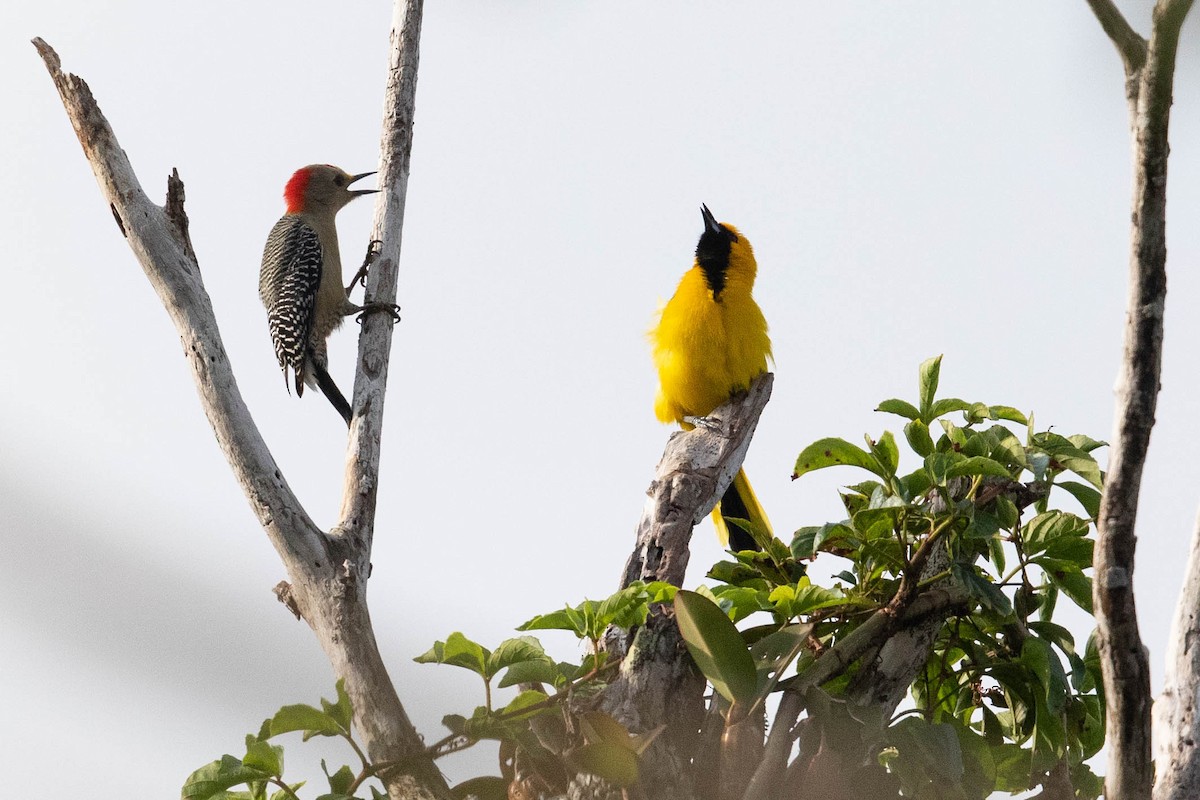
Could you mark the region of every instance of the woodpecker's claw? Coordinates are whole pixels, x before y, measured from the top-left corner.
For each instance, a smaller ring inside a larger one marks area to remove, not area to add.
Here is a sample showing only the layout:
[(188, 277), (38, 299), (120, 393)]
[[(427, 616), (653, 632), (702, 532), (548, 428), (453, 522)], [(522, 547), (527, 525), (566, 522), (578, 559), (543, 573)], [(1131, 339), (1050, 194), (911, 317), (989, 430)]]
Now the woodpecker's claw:
[(393, 322), (398, 322), (401, 320), (400, 311), (400, 306), (393, 303), (389, 303), (369, 302), (357, 308), (358, 313), (355, 320), (361, 325), (365, 316), (371, 313), (388, 313), (392, 318)]
[(371, 240), (368, 245), (367, 251), (362, 265), (356, 273), (346, 290), (349, 295), (356, 285), (361, 283), (365, 290), (365, 283), (369, 270), (370, 266), (380, 254), (382, 246), (382, 240)]

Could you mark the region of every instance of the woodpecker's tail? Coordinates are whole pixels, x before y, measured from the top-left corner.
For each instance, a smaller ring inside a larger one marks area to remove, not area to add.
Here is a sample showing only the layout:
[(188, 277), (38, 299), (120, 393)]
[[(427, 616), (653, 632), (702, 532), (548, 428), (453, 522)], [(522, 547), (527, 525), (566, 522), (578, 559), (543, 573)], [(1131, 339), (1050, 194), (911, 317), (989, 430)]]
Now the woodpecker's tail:
[(735, 552), (745, 550), (761, 550), (753, 536), (736, 523), (726, 521), (732, 518), (748, 522), (752, 529), (767, 537), (773, 536), (773, 532), (764, 510), (755, 495), (744, 470), (739, 470), (720, 502), (714, 509), (712, 516), (720, 543)]
[(351, 407), (323, 365), (319, 364), (315, 360), (309, 362), (314, 378), (315, 376), (317, 386), (343, 418), (347, 425), (351, 424), (352, 412)]

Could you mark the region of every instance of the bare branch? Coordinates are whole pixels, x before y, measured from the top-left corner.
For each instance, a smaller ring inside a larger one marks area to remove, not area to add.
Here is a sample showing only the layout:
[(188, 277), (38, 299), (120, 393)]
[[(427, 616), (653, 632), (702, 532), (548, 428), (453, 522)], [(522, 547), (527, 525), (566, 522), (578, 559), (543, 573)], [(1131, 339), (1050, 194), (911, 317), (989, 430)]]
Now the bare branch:
[(1155, 800), (1189, 800), (1200, 796), (1200, 711), (1195, 687), (1200, 686), (1200, 647), (1195, 646), (1200, 639), (1200, 516), (1193, 533), (1183, 589), (1178, 599), (1167, 652), (1163, 693), (1154, 705), (1154, 726), (1157, 745)]
[[(405, 204), (409, 176), (423, 0), (395, 0), (382, 133), (378, 197), (372, 238), (383, 243), (365, 282), (367, 302), (395, 303)], [(372, 314), (363, 319), (353, 397), (354, 418), (350, 430), (342, 508), (334, 534), (352, 534), (364, 543), (364, 555), (369, 559), (377, 498), (384, 402), (392, 338), (392, 323), (384, 314)]]
[(328, 559), (323, 537), (288, 486), (258, 430), (239, 392), (186, 230), (182, 184), (176, 174), (172, 176), (168, 208), (157, 206), (145, 195), (127, 158), (86, 83), (75, 75), (63, 73), (57, 53), (39, 38), (32, 40), (49, 71), (104, 196), (120, 228), (178, 330), (203, 407), (220, 446), (266, 532), (285, 563), (324, 562)]
[(931, 617), (943, 616), (963, 607), (962, 592), (952, 587), (942, 587), (936, 585), (922, 591), (904, 608), (885, 607), (876, 611), (861, 625), (824, 652), (802, 673), (782, 684), (786, 690), (801, 696), (810, 688), (817, 687), (838, 676), (866, 653), (881, 646), (898, 631), (919, 625)]
[(1122, 59), (1127, 74), (1131, 75), (1141, 69), (1147, 57), (1147, 43), (1129, 24), (1112, 0), (1086, 0), (1106, 33), (1115, 45)]
[[(709, 514), (741, 467), (759, 418), (772, 390), (773, 376), (768, 372), (754, 382), (747, 393), (714, 410), (706, 419), (709, 424), (672, 434), (656, 471), (638, 528), (636, 545), (623, 573), (622, 588), (640, 580), (663, 580), (681, 586), (689, 557), (689, 546), (693, 528)], [(660, 604), (653, 607), (645, 625), (638, 629), (627, 650), (623, 632), (611, 629), (604, 643), (611, 657), (622, 657), (620, 676), (604, 692), (602, 707), (632, 732), (643, 733), (662, 728), (643, 757), (641, 784), (647, 796), (668, 800), (692, 798), (694, 771), (688, 768), (699, 744), (697, 736), (703, 717), (703, 694), (705, 683), (688, 656), (670, 605)]]
[(1179, 31), (1193, 0), (1160, 0), (1154, 11), (1154, 23), (1144, 65), (1130, 76), (1127, 86), (1136, 80), (1137, 89), (1129, 92), (1134, 143), (1134, 177), (1129, 290), (1123, 359), (1117, 384), (1115, 418), (1105, 490), (1100, 507), (1094, 560), (1095, 576), (1093, 592), (1107, 709), (1106, 736), (1108, 755), (1105, 796), (1111, 800), (1142, 800), (1150, 797), (1153, 780), (1150, 727), (1151, 694), (1148, 658), (1138, 630), (1133, 584), (1136, 515), (1142, 473), (1154, 421), (1161, 369), (1163, 323), (1166, 295), (1166, 193), (1169, 120)]
[(717, 427), (698, 426), (695, 430), (672, 434), (657, 468), (639, 524), (635, 548), (627, 563), (621, 585), (625, 587), (638, 580), (663, 580), (678, 586), (682, 584), (689, 556), (689, 547), (693, 528), (711, 512), (741, 467), (762, 411), (770, 396), (774, 376), (768, 373), (757, 379), (746, 394), (716, 409), (706, 418)]
[[(365, 597), (370, 565), (369, 545), (377, 482), (379, 431), (390, 329), (380, 321), (369, 320), (360, 359), (372, 384), (356, 396), (362, 417), (352, 433), (354, 480), (350, 482), (350, 524), (338, 530), (358, 535), (328, 536), (317, 529), (287, 485), (252, 420), (238, 390), (188, 236), (182, 183), (175, 174), (170, 179), (166, 209), (147, 200), (127, 159), (86, 84), (76, 76), (63, 74), (57, 54), (38, 38), (33, 41), (46, 64), (113, 215), (176, 326), (181, 337), (206, 415), (240, 484), (287, 569), (292, 588), (285, 594), (288, 607), (308, 621), (337, 675), (344, 679), (355, 710), (355, 724), (373, 762), (404, 763), (406, 768), (383, 777), (392, 798), (443, 798), (450, 792), (400, 703), (377, 649)], [(407, 151), (397, 167), (385, 153), (384, 163), (391, 177), (385, 194), (396, 231), (388, 239), (390, 268), (373, 271), (369, 290), (389, 299), (395, 296), (395, 266), (399, 251), (399, 220), (393, 209), (402, 208), (407, 172)], [(397, 30), (393, 31), (393, 48), (408, 47), (411, 58), (404, 62), (415, 70), (415, 50), (420, 18), (421, 0), (397, 0)], [(411, 137), (411, 91), (405, 131), (401, 137)], [(394, 52), (393, 63), (403, 60)]]

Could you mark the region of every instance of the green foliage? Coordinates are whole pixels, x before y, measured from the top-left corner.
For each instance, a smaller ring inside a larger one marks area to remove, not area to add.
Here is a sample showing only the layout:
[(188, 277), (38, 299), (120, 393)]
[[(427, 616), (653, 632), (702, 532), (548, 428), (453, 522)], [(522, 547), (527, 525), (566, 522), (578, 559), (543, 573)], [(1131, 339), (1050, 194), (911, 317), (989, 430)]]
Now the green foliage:
[[(800, 686), (826, 648), (836, 648), (874, 613), (885, 608), (897, 615), (930, 587), (958, 593), (963, 598), (936, 634), (930, 659), (912, 686), (913, 710), (899, 721), (849, 741), (870, 741), (905, 796), (983, 798), (995, 791), (1025, 791), (1063, 763), (1069, 768), (1080, 798), (1096, 797), (1099, 784), (1084, 762), (1103, 744), (1103, 714), (1097, 662), (1079, 655), (1071, 633), (1051, 620), (1061, 596), (1091, 614), (1092, 523), (1098, 508), (1103, 476), (1091, 452), (1104, 444), (1090, 438), (1037, 430), (1032, 417), (1012, 407), (938, 397), (940, 356), (920, 365), (917, 403), (894, 398), (881, 402), (877, 410), (905, 419), (902, 441), (888, 431), (860, 446), (839, 438), (822, 438), (800, 451), (793, 477), (837, 466), (865, 470), (866, 478), (841, 490), (846, 519), (798, 528), (783, 558), (775, 558), (779, 550), (719, 563), (708, 574), (720, 583), (709, 592), (734, 623), (766, 613), (771, 621), (739, 634), (758, 671), (794, 669), (794, 675), (768, 688)], [(730, 674), (745, 675), (744, 656), (695, 659), (719, 693), (729, 699)], [(800, 562), (817, 558), (842, 558), (846, 565), (829, 589), (811, 584)], [(802, 623), (812, 644), (795, 655), (759, 646), (778, 632)], [(722, 654), (734, 650), (728, 630), (681, 628), (691, 648), (720, 637)], [(834, 697), (847, 689), (862, 666), (850, 662), (821, 683)], [(809, 699), (810, 718), (820, 714)]]
[(703, 596), (692, 592), (680, 591), (675, 595), (674, 606), (679, 627), (693, 660), (719, 693), (731, 704), (748, 703), (753, 700), (757, 681), (755, 663), (741, 635), (725, 613)]
[[(806, 713), (793, 727), (800, 746), (788, 779), (831, 795), (896, 796), (934, 800), (981, 800), (999, 792), (1022, 792), (1067, 773), (1079, 799), (1097, 798), (1103, 785), (1085, 763), (1103, 746), (1104, 724), (1098, 656), (1094, 640), (1079, 649), (1070, 631), (1053, 621), (1063, 597), (1091, 614), (1092, 527), (1104, 478), (1092, 454), (1103, 442), (1036, 429), (1034, 418), (1012, 407), (938, 397), (941, 358), (920, 365), (916, 401), (885, 399), (876, 409), (904, 420), (901, 438), (888, 430), (860, 445), (827, 436), (800, 451), (793, 476), (836, 467), (857, 468), (860, 481), (841, 488), (845, 518), (798, 528), (787, 543), (759, 531), (760, 552), (732, 553), (707, 573), (713, 585), (686, 592), (664, 583), (635, 584), (601, 601), (589, 600), (530, 618), (519, 631), (567, 630), (587, 646), (579, 663), (555, 662), (529, 634), (511, 638), (490, 649), (455, 631), (414, 660), (462, 668), (480, 677), (483, 700), (470, 714), (447, 714), (448, 735), (425, 750), (432, 759), (488, 739), (500, 742), (500, 775), (475, 777), (453, 788), (455, 798), (506, 799), (519, 782), (518, 796), (563, 794), (574, 774), (589, 773), (636, 792), (643, 753), (658, 731), (636, 736), (590, 703), (617, 671), (600, 646), (612, 629), (630, 630), (644, 625), (653, 604), (670, 604), (689, 653), (714, 690), (712, 705), (728, 731), (760, 725), (772, 695), (783, 692)], [(285, 706), (247, 738), (243, 757), (224, 756), (192, 773), (182, 790), (185, 800), (296, 798), (301, 786), (283, 781), (283, 748), (272, 739), (286, 733), (344, 739), (362, 763), (324, 773), (330, 789), (317, 800), (351, 799), (365, 789), (382, 796), (370, 782), (385, 765), (372, 765), (352, 738), (350, 701), (339, 681), (336, 702)], [(930, 653), (911, 685), (911, 706), (892, 718), (854, 696), (859, 679), (868, 684), (882, 642), (903, 629), (905, 614), (925, 597), (944, 598)], [(807, 572), (815, 559), (837, 564), (832, 586), (817, 586)]]
[[(227, 754), (193, 772), (184, 783), (181, 794), (183, 800), (294, 800), (304, 782), (288, 783), (283, 780), (284, 748), (268, 741), (282, 734), (300, 732), (305, 742), (315, 736), (343, 738), (361, 760), (361, 768), (357, 772), (345, 764), (332, 774), (325, 772), (330, 791), (319, 796), (318, 800), (356, 800), (355, 791), (369, 789), (374, 800), (383, 795), (375, 786), (365, 784), (376, 772), (351, 735), (352, 705), (341, 680), (336, 683), (336, 701), (321, 700), (321, 709), (301, 704), (285, 706), (261, 724), (259, 734), (248, 734), (245, 738), (246, 753), (240, 758)], [(232, 793), (228, 790), (241, 785), (247, 786), (245, 791)], [(269, 787), (278, 788), (268, 796)]]

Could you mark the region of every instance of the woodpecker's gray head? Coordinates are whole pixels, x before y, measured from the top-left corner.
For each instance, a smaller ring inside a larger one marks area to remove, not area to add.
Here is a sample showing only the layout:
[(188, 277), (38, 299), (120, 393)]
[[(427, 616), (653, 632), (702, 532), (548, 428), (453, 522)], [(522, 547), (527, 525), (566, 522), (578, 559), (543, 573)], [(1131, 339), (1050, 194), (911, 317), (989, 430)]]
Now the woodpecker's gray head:
[(323, 209), (334, 213), (357, 197), (379, 191), (375, 189), (350, 189), (350, 184), (376, 173), (368, 172), (352, 175), (336, 167), (325, 164), (313, 164), (296, 171), (286, 185), (284, 194), (288, 213), (298, 213)]

